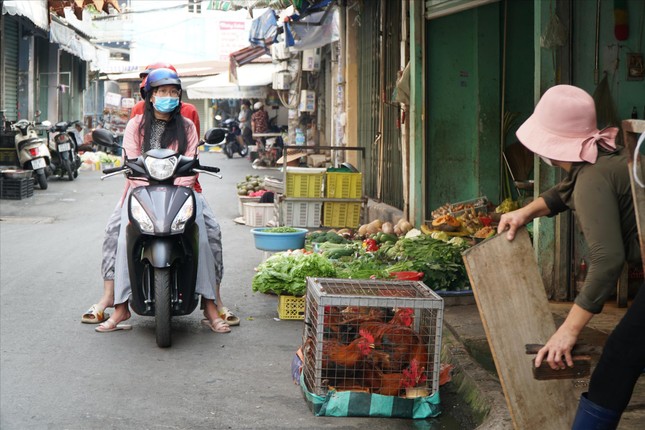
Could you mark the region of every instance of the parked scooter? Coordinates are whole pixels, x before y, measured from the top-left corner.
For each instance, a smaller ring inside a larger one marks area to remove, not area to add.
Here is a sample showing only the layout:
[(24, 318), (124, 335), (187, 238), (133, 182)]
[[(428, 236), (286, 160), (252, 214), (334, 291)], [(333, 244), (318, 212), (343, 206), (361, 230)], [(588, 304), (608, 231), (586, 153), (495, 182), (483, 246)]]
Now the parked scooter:
[[(171, 316), (189, 315), (197, 307), (196, 281), (199, 258), (198, 249), (198, 228), (195, 222), (196, 201), (193, 189), (174, 185), (174, 178), (194, 175), (198, 172), (220, 177), (219, 168), (200, 165), (197, 154), (193, 158), (181, 155), (170, 149), (153, 149), (134, 159), (126, 159), (123, 166), (104, 170), (102, 179), (123, 173), (127, 178), (147, 181), (148, 185), (134, 188), (127, 201), (129, 222), (126, 231), (126, 249), (130, 282), (132, 287), (131, 308), (139, 315), (155, 317), (157, 346), (168, 347), (171, 343)], [(92, 132), (94, 142), (107, 146), (115, 145), (112, 134), (103, 128)], [(224, 139), (224, 130), (211, 128), (206, 134), (207, 142), (200, 143), (216, 144)]]
[[(239, 123), (235, 118), (228, 118), (222, 122), (226, 135), (224, 142), (222, 142), (222, 149), (228, 158), (233, 158), (234, 154), (238, 152), (241, 157), (246, 157), (248, 154), (248, 147), (243, 143)], [(216, 119), (221, 120), (217, 116)]]
[(65, 122), (64, 121), (56, 124), (48, 130), (48, 134), (53, 132), (53, 136), (49, 141), (49, 147), (51, 154), (51, 167), (54, 174), (61, 178), (66, 175), (69, 181), (71, 181), (78, 176), (78, 172), (81, 165), (81, 160), (77, 150), (81, 143), (77, 134), (73, 127), (79, 121)]
[[(51, 155), (46, 143), (45, 139), (39, 137), (36, 131), (34, 122), (23, 119), (11, 125), (11, 128), (16, 134), (14, 139), (20, 167), (26, 170), (33, 170), (33, 176), (41, 189), (45, 190), (48, 186), (47, 178), (51, 173), (49, 166), (51, 162)], [(52, 124), (48, 122), (43, 122), (43, 127), (48, 127)]]

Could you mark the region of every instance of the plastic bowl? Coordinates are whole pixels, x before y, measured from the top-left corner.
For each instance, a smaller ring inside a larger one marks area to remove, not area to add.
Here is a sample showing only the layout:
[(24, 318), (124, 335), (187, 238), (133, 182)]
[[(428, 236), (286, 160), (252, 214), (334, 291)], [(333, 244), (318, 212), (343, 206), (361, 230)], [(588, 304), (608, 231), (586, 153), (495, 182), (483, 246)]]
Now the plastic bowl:
[(255, 228), (250, 231), (254, 235), (255, 247), (260, 250), (276, 252), (281, 251), (291, 250), (304, 248), (305, 236), (308, 230), (303, 228), (294, 228), (298, 231), (287, 233), (269, 233), (265, 231), (271, 228)]

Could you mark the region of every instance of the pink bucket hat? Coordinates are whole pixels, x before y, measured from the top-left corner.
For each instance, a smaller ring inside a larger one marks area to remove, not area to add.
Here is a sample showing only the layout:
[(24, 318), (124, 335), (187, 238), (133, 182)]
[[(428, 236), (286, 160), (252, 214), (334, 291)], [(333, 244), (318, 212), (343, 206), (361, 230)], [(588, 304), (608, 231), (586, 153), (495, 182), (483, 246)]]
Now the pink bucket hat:
[(597, 161), (598, 145), (608, 150), (616, 149), (615, 140), (618, 130), (614, 127), (598, 130), (596, 124), (596, 112), (593, 98), (583, 90), (574, 86), (566, 85), (557, 85), (547, 90), (537, 104), (533, 113), (520, 127), (516, 133), (520, 141), (530, 150), (539, 155), (553, 160), (571, 162), (579, 162), (584, 161), (593, 164)]

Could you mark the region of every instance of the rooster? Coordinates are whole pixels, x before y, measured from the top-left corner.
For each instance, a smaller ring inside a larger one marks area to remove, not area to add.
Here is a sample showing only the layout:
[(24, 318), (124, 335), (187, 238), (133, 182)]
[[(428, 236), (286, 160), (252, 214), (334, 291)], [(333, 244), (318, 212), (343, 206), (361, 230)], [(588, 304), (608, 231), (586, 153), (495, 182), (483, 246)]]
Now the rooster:
[(374, 337), (367, 331), (360, 330), (359, 332), (360, 336), (347, 345), (345, 345), (335, 341), (325, 342), (326, 358), (335, 364), (348, 368), (354, 367), (361, 361), (365, 359), (371, 352), (374, 347)]
[(396, 308), (394, 315), (389, 322), (389, 324), (402, 326), (406, 327), (410, 327), (412, 325), (413, 321), (414, 310), (411, 308)]
[(427, 349), (419, 336), (415, 331), (408, 327), (386, 323), (370, 322), (366, 322), (361, 325), (359, 330), (363, 333), (369, 334), (372, 336), (374, 347), (370, 355), (373, 361), (377, 363), (383, 370), (391, 372), (399, 372), (408, 365), (413, 359), (420, 363), (426, 363), (427, 359)]

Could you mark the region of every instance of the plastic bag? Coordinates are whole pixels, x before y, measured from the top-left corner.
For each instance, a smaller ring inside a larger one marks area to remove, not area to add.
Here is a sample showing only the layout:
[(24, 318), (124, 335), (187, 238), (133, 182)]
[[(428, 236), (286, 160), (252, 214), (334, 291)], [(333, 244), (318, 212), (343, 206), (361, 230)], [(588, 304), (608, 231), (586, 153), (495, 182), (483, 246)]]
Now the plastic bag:
[(567, 38), (567, 29), (561, 22), (556, 14), (552, 14), (550, 19), (543, 34), (540, 38), (540, 43), (541, 47), (549, 49), (565, 45)]

